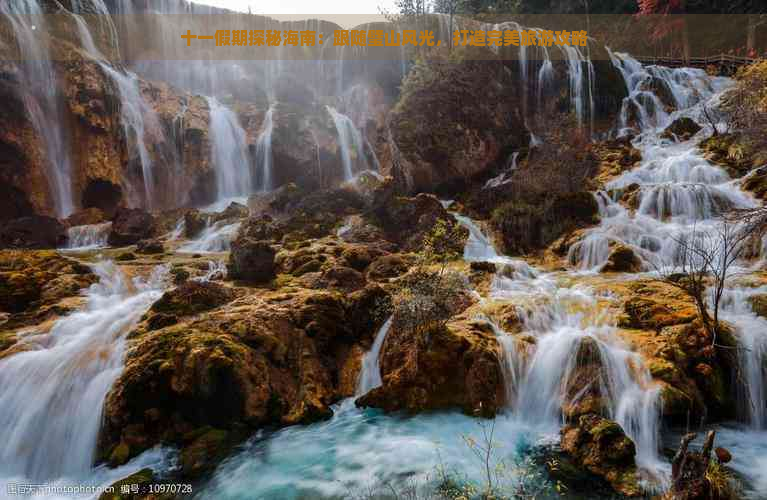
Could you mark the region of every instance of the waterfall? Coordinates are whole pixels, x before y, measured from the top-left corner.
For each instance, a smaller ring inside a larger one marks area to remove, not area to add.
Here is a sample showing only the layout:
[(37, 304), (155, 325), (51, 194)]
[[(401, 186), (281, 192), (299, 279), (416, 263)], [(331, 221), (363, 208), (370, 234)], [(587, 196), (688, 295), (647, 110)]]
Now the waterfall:
[(219, 201), (248, 195), (251, 191), (251, 172), (246, 143), (246, 134), (239, 122), (236, 115), (228, 108), (219, 103), (215, 98), (208, 97), (207, 101), (210, 109), (210, 129), (211, 157), (216, 172), (217, 192), (217, 197)]
[(361, 162), (363, 171), (369, 169), (366, 157), (364, 153), (362, 136), (350, 118), (345, 115), (340, 113), (334, 108), (330, 106), (326, 106), (336, 128), (341, 156), (344, 178), (344, 183), (353, 180), (355, 173), (352, 154), (354, 154), (357, 162)]
[(380, 369), (380, 360), (381, 350), (392, 323), (392, 318), (389, 318), (380, 328), (375, 337), (374, 342), (370, 350), (363, 357), (355, 395), (358, 397), (363, 395), (382, 384)]
[(261, 180), (261, 191), (270, 191), (274, 189), (273, 170), (272, 142), (273, 122), (273, 112), (274, 106), (270, 106), (265, 116), (261, 132), (258, 137), (256, 145), (256, 165), (260, 172)]
[(45, 152), (46, 170), (51, 196), (56, 214), (60, 217), (66, 217), (74, 211), (74, 204), (72, 196), (71, 159), (66, 131), (63, 105), (57, 91), (57, 76), (51, 60), (44, 33), (48, 32), (46, 18), (37, 0), (15, 0), (0, 2), (0, 14), (8, 21), (20, 52), (18, 64), (21, 77), (22, 99), (31, 123), (41, 141)]
[(137, 75), (128, 71), (123, 73), (102, 62), (101, 67), (118, 88), (121, 106), (121, 119), (127, 147), (135, 149), (141, 168), (144, 187), (144, 198), (146, 208), (150, 210), (154, 207), (154, 177), (151, 157), (146, 142), (147, 124), (153, 132), (160, 130), (154, 113), (142, 96)]
[(191, 253), (211, 253), (226, 252), (230, 250), (231, 243), (235, 238), (240, 227), (241, 223), (237, 222), (233, 223), (225, 220), (211, 223), (209, 219), (205, 228), (195, 240), (188, 242), (177, 249), (178, 252)]
[(604, 308), (590, 289), (583, 287), (562, 288), (553, 278), (541, 274), (524, 262), (499, 255), (488, 238), (474, 221), (466, 217), (453, 214), (470, 233), (463, 253), (466, 261), (480, 260), (495, 262), (497, 269), (491, 289), (491, 296), (496, 299), (547, 297), (546, 301), (531, 308), (518, 308), (524, 332), (535, 337), (534, 347), (525, 348), (524, 344), (489, 320), (502, 351), (502, 368), (510, 412), (526, 422), (556, 427), (562, 420), (562, 405), (576, 403), (590, 387), (584, 387), (570, 399), (566, 391), (572, 379), (582, 367), (581, 348), (596, 350), (596, 359), (589, 360), (599, 365), (598, 377), (590, 382), (608, 403), (608, 417), (614, 419), (634, 442), (637, 449), (637, 463), (644, 474), (660, 489), (666, 487), (670, 470), (659, 454), (660, 392), (652, 383), (652, 378), (640, 355), (627, 349), (617, 336), (616, 319), (609, 309)]
[(107, 241), (112, 225), (111, 221), (99, 224), (83, 225), (70, 227), (67, 232), (67, 250), (86, 250), (108, 247)]
[[(767, 293), (767, 285), (756, 288), (741, 288), (731, 287), (725, 290), (722, 300), (720, 313), (723, 319), (735, 327), (741, 349), (737, 351), (739, 368), (737, 398), (739, 405), (738, 411), (740, 418), (746, 422), (751, 430), (767, 430), (767, 319), (754, 313), (750, 300), (754, 296)], [(714, 299), (710, 295), (709, 302)]]
[(488, 180), (483, 187), (483, 189), (494, 188), (510, 183), (513, 172), (517, 169), (517, 163), (519, 152), (515, 150), (512, 154), (509, 160), (508, 167), (498, 175)]
[(166, 267), (157, 267), (147, 281), (135, 278), (131, 285), (113, 263), (106, 262), (95, 265), (93, 269), (101, 280), (87, 291), (87, 303), (83, 309), (57, 320), (48, 333), (27, 333), (20, 341), (30, 349), (0, 360), (0, 438), (4, 444), (0, 451), (0, 476), (5, 477), (22, 477), (38, 482), (63, 477), (86, 478), (95, 460), (96, 442), (101, 425), (104, 400), (113, 383), (122, 371), (125, 337), (153, 302), (161, 296)]
[[(701, 156), (695, 140), (671, 144), (660, 136), (660, 132), (675, 118), (685, 116), (700, 121), (700, 106), (718, 102), (718, 95), (729, 87), (730, 80), (705, 76), (704, 72), (687, 68), (674, 69), (650, 67), (646, 68), (628, 56), (610, 52), (613, 64), (620, 70), (629, 93), (624, 102), (618, 132), (625, 133), (631, 124), (627, 109), (639, 110), (636, 121), (642, 132), (632, 143), (643, 155), (639, 166), (610, 181), (605, 188), (618, 191), (638, 183), (638, 206), (635, 212), (604, 195), (597, 200), (602, 204), (600, 225), (587, 231), (585, 237), (570, 248), (568, 257), (571, 264), (582, 269), (597, 270), (607, 261), (612, 243), (621, 243), (633, 250), (643, 263), (646, 270), (677, 263), (680, 256), (680, 241), (694, 232), (714, 231), (718, 223), (717, 217), (732, 208), (748, 208), (756, 205), (754, 199), (731, 180), (724, 170), (711, 164)], [(670, 115), (666, 113), (658, 97), (646, 89), (651, 78), (670, 88), (679, 109)]]

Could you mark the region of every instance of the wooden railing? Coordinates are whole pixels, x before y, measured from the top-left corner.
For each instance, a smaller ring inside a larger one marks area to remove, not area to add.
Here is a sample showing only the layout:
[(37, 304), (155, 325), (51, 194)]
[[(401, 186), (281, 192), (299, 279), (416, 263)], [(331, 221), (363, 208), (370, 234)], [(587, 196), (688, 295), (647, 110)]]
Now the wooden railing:
[(647, 65), (655, 65), (671, 67), (685, 67), (706, 68), (710, 66), (714, 66), (718, 68), (719, 72), (723, 74), (734, 74), (739, 67), (757, 62), (760, 59), (724, 54), (705, 57), (693, 57), (688, 59), (671, 57), (645, 56), (641, 56), (636, 58), (641, 63)]

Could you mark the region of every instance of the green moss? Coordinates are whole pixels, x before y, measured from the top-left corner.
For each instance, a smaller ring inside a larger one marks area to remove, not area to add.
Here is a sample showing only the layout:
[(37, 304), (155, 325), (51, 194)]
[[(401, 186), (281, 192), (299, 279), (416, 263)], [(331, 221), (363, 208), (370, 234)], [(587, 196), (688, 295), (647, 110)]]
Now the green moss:
[(679, 379), (680, 373), (676, 366), (672, 362), (659, 358), (652, 358), (648, 363), (648, 369), (653, 377), (664, 381), (668, 383), (673, 383)]
[(111, 485), (113, 493), (105, 492), (99, 496), (99, 500), (132, 500), (140, 498), (140, 495), (128, 493), (121, 493), (122, 486), (126, 486), (130, 487), (131, 485), (146, 486), (153, 483), (156, 480), (153, 472), (150, 468), (145, 468), (127, 477), (116, 482)]
[(124, 442), (120, 442), (112, 451), (109, 458), (109, 463), (111, 467), (116, 467), (125, 464), (129, 460), (130, 456), (130, 449), (129, 445)]
[(623, 435), (623, 430), (620, 425), (613, 421), (605, 419), (600, 419), (602, 420), (588, 430), (588, 432), (597, 440), (601, 440), (608, 437)]
[(191, 478), (195, 478), (212, 469), (228, 452), (230, 444), (229, 434), (226, 430), (216, 429), (208, 426), (188, 434), (185, 438), (190, 437), (191, 443), (184, 447), (180, 455), (180, 462), (184, 476)]

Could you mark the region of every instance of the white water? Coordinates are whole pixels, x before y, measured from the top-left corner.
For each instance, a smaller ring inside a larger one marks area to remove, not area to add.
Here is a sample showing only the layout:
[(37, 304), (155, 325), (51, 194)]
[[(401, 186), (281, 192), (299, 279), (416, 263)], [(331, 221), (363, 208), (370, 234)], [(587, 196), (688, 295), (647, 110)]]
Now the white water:
[(356, 396), (361, 396), (382, 384), (380, 368), (380, 360), (381, 350), (392, 323), (392, 319), (390, 317), (380, 328), (375, 337), (374, 342), (370, 350), (363, 357), (356, 392)]
[(355, 175), (356, 170), (364, 171), (369, 169), (368, 163), (364, 153), (362, 136), (359, 130), (355, 126), (351, 119), (330, 106), (325, 106), (334, 123), (338, 136), (338, 140), (343, 168), (344, 182), (349, 182), (353, 180)]
[[(577, 374), (579, 349), (588, 342), (598, 351), (599, 377), (591, 382), (609, 403), (607, 409), (608, 416), (620, 424), (637, 447), (637, 464), (653, 488), (661, 489), (667, 486), (670, 468), (659, 456), (659, 428), (660, 414), (659, 391), (653, 386), (651, 376), (637, 353), (629, 351), (617, 335), (616, 320), (589, 288), (577, 286), (569, 288), (558, 285), (554, 276), (542, 275), (524, 262), (500, 256), (488, 238), (472, 220), (454, 214), (460, 223), (469, 229), (470, 234), (463, 257), (468, 261), (482, 260), (496, 263), (498, 270), (492, 284), (491, 295), (496, 300), (509, 300), (518, 305), (518, 313), (523, 321), (523, 331), (536, 337), (535, 347), (526, 348), (491, 322), (503, 352), (503, 369), (511, 413), (526, 423), (553, 428), (564, 422), (561, 411), (562, 405), (576, 403), (587, 387), (569, 401), (566, 392), (570, 378)], [(532, 297), (539, 299), (531, 304)]]
[(70, 227), (67, 232), (67, 250), (87, 250), (108, 247), (107, 241), (112, 225), (111, 221), (99, 224), (85, 225)]
[(160, 127), (154, 112), (144, 99), (139, 88), (139, 81), (136, 75), (128, 71), (124, 73), (114, 69), (106, 63), (102, 63), (101, 67), (117, 86), (120, 98), (121, 108), (121, 120), (127, 144), (129, 151), (134, 151), (141, 168), (144, 189), (143, 196), (146, 208), (150, 210), (154, 207), (155, 190), (154, 183), (153, 162), (147, 147), (145, 134), (150, 130), (160, 134)]
[[(639, 184), (639, 203), (635, 212), (602, 193), (596, 195), (600, 208), (601, 224), (570, 248), (569, 261), (580, 269), (597, 270), (607, 261), (612, 243), (621, 243), (631, 248), (642, 260), (645, 270), (677, 264), (680, 258), (680, 241), (694, 232), (703, 233), (715, 230), (719, 222), (716, 218), (731, 208), (745, 208), (755, 206), (755, 202), (751, 196), (741, 191), (737, 182), (731, 180), (725, 171), (705, 160), (697, 149), (697, 143), (706, 129), (690, 140), (679, 144), (660, 138), (660, 132), (676, 118), (686, 116), (700, 120), (700, 105), (714, 106), (718, 101), (718, 93), (726, 90), (730, 83), (728, 79), (707, 77), (703, 71), (683, 68), (672, 70), (651, 67), (647, 70), (629, 56), (614, 56), (614, 64), (622, 71), (631, 95), (625, 98), (639, 108), (642, 133), (632, 142), (642, 153), (641, 164), (608, 183), (607, 188), (619, 192), (633, 184)], [(680, 110), (669, 115), (655, 105), (637, 98), (636, 93), (655, 95), (644, 90), (638, 90), (650, 75), (663, 80), (673, 92)], [(621, 125), (626, 126), (627, 119), (624, 112)]]
[(273, 123), (273, 113), (274, 107), (270, 106), (264, 118), (264, 122), (256, 144), (256, 165), (259, 172), (261, 181), (260, 190), (266, 192), (274, 189), (273, 168), (272, 143)]
[(178, 248), (177, 252), (192, 253), (210, 253), (225, 252), (230, 250), (231, 243), (235, 238), (241, 223), (237, 222), (233, 223), (225, 220), (213, 223), (209, 223), (206, 227), (196, 239), (188, 242)]
[(51, 197), (56, 214), (60, 217), (66, 217), (74, 211), (74, 203), (72, 197), (71, 159), (63, 114), (62, 103), (58, 93), (57, 78), (43, 33), (47, 32), (47, 22), (41, 6), (37, 0), (15, 0), (0, 2), (0, 15), (8, 21), (20, 52), (19, 68), (21, 77), (22, 99), (29, 118), (42, 143), (45, 153), (46, 169)]
[(28, 332), (20, 342), (29, 349), (0, 360), (0, 439), (3, 445), (0, 451), (0, 477), (4, 480), (26, 480), (24, 484), (56, 480), (91, 480), (98, 433), (102, 422), (102, 406), (107, 393), (122, 370), (126, 335), (154, 301), (161, 297), (166, 268), (158, 267), (147, 282), (135, 278), (131, 283), (110, 261), (93, 266), (101, 281), (87, 291), (87, 303), (83, 309), (60, 319), (46, 332)]
[(252, 190), (251, 171), (246, 142), (246, 134), (233, 111), (220, 103), (214, 98), (208, 96), (207, 100), (210, 111), (210, 129), (211, 157), (216, 173), (217, 199), (227, 199), (235, 197), (247, 196)]

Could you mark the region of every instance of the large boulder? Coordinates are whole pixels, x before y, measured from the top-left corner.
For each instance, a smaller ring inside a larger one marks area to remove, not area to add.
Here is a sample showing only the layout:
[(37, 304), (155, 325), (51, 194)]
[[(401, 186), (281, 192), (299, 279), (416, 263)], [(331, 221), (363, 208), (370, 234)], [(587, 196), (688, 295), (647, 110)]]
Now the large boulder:
[(556, 194), (535, 204), (525, 201), (510, 201), (496, 208), (491, 215), (490, 226), (505, 254), (525, 254), (544, 249), (562, 235), (593, 224), (598, 220), (598, 205), (593, 195), (585, 191)]
[(607, 261), (599, 271), (604, 273), (611, 272), (617, 272), (634, 273), (639, 272), (642, 268), (642, 262), (632, 249), (624, 245), (620, 244), (614, 247), (610, 252)]
[[(400, 100), (389, 116), (388, 129), (388, 147), (391, 159), (391, 169), (399, 190), (410, 193), (428, 191), (484, 173), (510, 154), (528, 146), (530, 137), (521, 113), (522, 87), (502, 62), (496, 59), (490, 48), (468, 47), (457, 51), (455, 62), (436, 61), (418, 64), (411, 70), (403, 84)], [(483, 85), (477, 86), (475, 81), (484, 81)]]
[(623, 429), (615, 422), (595, 414), (591, 413), (582, 415), (562, 428), (560, 432), (561, 436), (560, 443), (562, 450), (573, 458), (576, 464), (607, 480), (618, 494), (630, 497), (637, 497), (642, 495), (635, 461), (636, 449), (634, 444), (626, 435)]
[(155, 226), (153, 216), (147, 212), (141, 209), (120, 209), (113, 221), (110, 233), (108, 237), (108, 244), (115, 247), (126, 246), (135, 244), (142, 240), (152, 238), (155, 234)]
[(661, 137), (677, 141), (684, 141), (688, 140), (699, 131), (700, 131), (702, 127), (692, 119), (688, 117), (680, 117), (673, 122), (665, 129), (661, 135)]
[(229, 277), (233, 279), (261, 283), (267, 283), (275, 277), (277, 268), (275, 262), (276, 250), (266, 241), (258, 240), (245, 236), (240, 235), (231, 243), (231, 251), (227, 268)]
[[(397, 196), (392, 192), (387, 192), (386, 200), (380, 200), (375, 212), (379, 224), (384, 231), (388, 239), (399, 244), (405, 251), (417, 251), (422, 248), (424, 237), (434, 228), (438, 221), (442, 220), (447, 224), (446, 231), (451, 232), (459, 225), (455, 217), (446, 210), (434, 195), (422, 193), (414, 197)], [(461, 253), (469, 235), (468, 230), (458, 226), (457, 231), (460, 237), (451, 242), (454, 251)]]
[[(203, 301), (193, 301), (207, 310), (206, 314), (191, 314), (189, 296), (182, 286), (157, 303), (146, 319), (129, 336), (125, 367), (109, 393), (104, 408), (104, 430), (98, 455), (106, 459), (119, 447), (130, 458), (160, 442), (176, 443), (181, 449), (181, 464), (185, 475), (195, 476), (209, 469), (210, 464), (221, 457), (221, 449), (234, 437), (241, 439), (262, 426), (278, 426), (312, 422), (332, 416), (331, 405), (350, 393), (349, 382), (356, 379), (360, 359), (383, 320), (374, 314), (374, 304), (385, 299), (386, 293), (375, 285), (349, 295), (318, 290), (298, 290), (290, 294), (245, 288), (239, 299), (222, 305), (221, 290), (216, 284), (194, 285)], [(178, 323), (152, 329), (152, 317), (161, 314), (178, 314)]]
[(61, 247), (66, 241), (66, 230), (63, 224), (57, 219), (51, 217), (34, 215), (11, 220), (0, 225), (0, 248), (48, 249)]
[(380, 367), (383, 384), (357, 400), (357, 406), (382, 408), (387, 411), (405, 411), (414, 413), (437, 409), (458, 408), (469, 414), (493, 416), (505, 403), (504, 384), (498, 345), (493, 330), (487, 322), (470, 320), (468, 316), (461, 316), (434, 332), (414, 334), (407, 330), (393, 326), (386, 337), (380, 359)]

